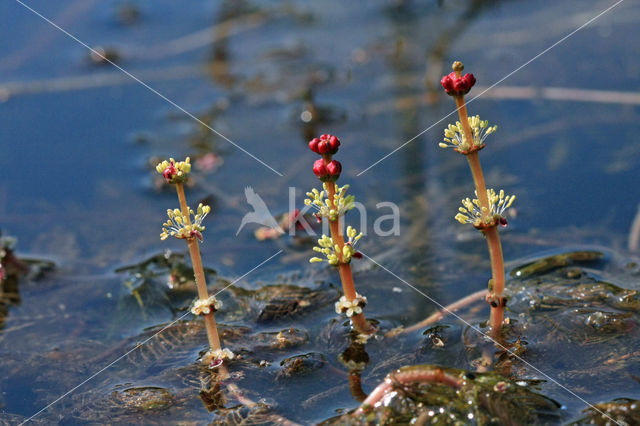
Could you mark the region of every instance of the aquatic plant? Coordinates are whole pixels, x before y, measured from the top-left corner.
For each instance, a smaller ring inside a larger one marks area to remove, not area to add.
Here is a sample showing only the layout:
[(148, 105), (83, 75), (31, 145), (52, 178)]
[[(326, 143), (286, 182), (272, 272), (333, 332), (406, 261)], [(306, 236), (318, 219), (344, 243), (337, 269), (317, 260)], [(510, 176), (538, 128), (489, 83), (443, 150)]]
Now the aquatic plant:
[(156, 169), (165, 179), (170, 184), (175, 185), (179, 201), (180, 209), (167, 209), (168, 220), (164, 224), (161, 236), (162, 240), (172, 237), (185, 240), (189, 250), (198, 294), (198, 298), (194, 303), (190, 312), (197, 316), (203, 316), (206, 328), (210, 349), (201, 359), (203, 363), (213, 368), (222, 364), (224, 359), (233, 359), (234, 355), (229, 349), (221, 347), (214, 314), (222, 305), (221, 301), (217, 300), (215, 296), (209, 296), (199, 246), (199, 242), (203, 241), (202, 231), (206, 229), (202, 224), (203, 220), (211, 210), (207, 205), (199, 204), (195, 212), (187, 205), (184, 187), (191, 169), (190, 159), (188, 156), (185, 161), (176, 162), (172, 157), (169, 161), (164, 160), (157, 165)]
[(328, 220), (331, 237), (323, 234), (318, 241), (318, 245), (312, 249), (324, 257), (312, 257), (309, 262), (313, 263), (325, 261), (338, 268), (344, 294), (335, 305), (336, 312), (345, 314), (349, 318), (357, 331), (364, 334), (373, 334), (374, 328), (366, 319), (363, 313), (363, 309), (367, 302), (366, 298), (356, 292), (352, 271), (350, 265), (351, 260), (363, 256), (354, 249), (356, 244), (363, 235), (350, 226), (346, 230), (347, 241), (346, 242), (341, 224), (341, 217), (354, 206), (355, 197), (351, 195), (346, 195), (349, 185), (339, 187), (336, 183), (340, 176), (342, 169), (341, 163), (331, 158), (339, 149), (340, 141), (336, 136), (324, 134), (317, 138), (312, 139), (309, 143), (309, 148), (322, 157), (313, 164), (313, 172), (323, 183), (323, 190), (319, 191), (315, 188), (307, 194), (306, 205), (313, 207), (316, 211), (315, 216), (320, 221), (324, 219)]
[(487, 189), (478, 153), (485, 145), (485, 138), (497, 130), (497, 126), (490, 126), (478, 116), (468, 117), (464, 95), (470, 91), (477, 79), (471, 74), (461, 75), (465, 65), (457, 61), (452, 66), (453, 72), (443, 77), (440, 82), (446, 93), (454, 98), (460, 120), (455, 125), (449, 124), (444, 131), (444, 141), (438, 145), (443, 148), (450, 148), (466, 157), (474, 180), (476, 199), (464, 198), (455, 219), (464, 224), (471, 224), (483, 233), (487, 241), (490, 257), (492, 277), (489, 281), (489, 291), (486, 298), (491, 307), (490, 326), (494, 335), (499, 335), (503, 322), (506, 299), (503, 295), (505, 279), (503, 255), (497, 226), (507, 226), (507, 220), (504, 214), (505, 210), (510, 207), (515, 199), (515, 195), (506, 195), (502, 189), (497, 193), (492, 189)]

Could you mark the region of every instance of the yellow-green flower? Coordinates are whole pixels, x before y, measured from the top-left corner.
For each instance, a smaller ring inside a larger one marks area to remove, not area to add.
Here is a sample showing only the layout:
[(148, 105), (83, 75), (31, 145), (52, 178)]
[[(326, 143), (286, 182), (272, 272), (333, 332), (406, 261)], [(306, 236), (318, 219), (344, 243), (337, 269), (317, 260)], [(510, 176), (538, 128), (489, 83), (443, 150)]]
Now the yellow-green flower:
[[(348, 264), (353, 257), (358, 257), (358, 253), (354, 247), (363, 234), (361, 233), (358, 234), (354, 227), (348, 226), (346, 234), (348, 238), (341, 250), (337, 243), (336, 245), (332, 238), (324, 235), (318, 240), (318, 246), (313, 247), (313, 250), (324, 255), (326, 257), (326, 261), (331, 265), (336, 266), (341, 263)], [(314, 257), (310, 259), (310, 263), (321, 262), (325, 260), (319, 257)], [(338, 255), (340, 252), (341, 256)]]
[(462, 207), (459, 208), (459, 212), (454, 218), (462, 224), (470, 223), (475, 227), (479, 229), (486, 228), (500, 224), (505, 227), (507, 223), (506, 217), (502, 214), (510, 207), (515, 199), (515, 195), (506, 195), (502, 189), (497, 195), (493, 189), (487, 189), (487, 196), (489, 203), (489, 209), (482, 208), (477, 198), (472, 200), (468, 198), (462, 200)]
[(183, 161), (177, 162), (171, 157), (169, 161), (165, 160), (159, 163), (156, 167), (157, 172), (163, 175), (168, 183), (182, 183), (186, 181), (191, 170), (191, 165), (189, 156)]
[[(332, 182), (325, 182), (323, 185), (323, 191), (319, 191), (314, 188), (311, 192), (305, 193), (309, 198), (304, 200), (305, 205), (310, 206), (317, 210), (316, 217), (320, 218), (325, 217), (331, 221), (335, 221), (349, 210), (355, 207), (355, 197), (351, 195), (346, 196), (346, 192), (350, 185), (345, 185), (341, 187)], [(335, 191), (332, 209), (330, 206), (332, 204), (328, 198), (324, 197), (328, 195), (328, 185), (334, 185)]]
[(461, 123), (458, 120), (455, 125), (449, 125), (444, 131), (444, 142), (439, 143), (440, 148), (445, 148), (452, 147), (454, 150), (464, 154), (480, 149), (484, 146), (484, 141), (486, 137), (497, 130), (497, 126), (488, 126), (488, 120), (482, 121), (478, 115), (467, 118), (472, 131), (472, 141), (468, 141), (464, 134)]
[(183, 215), (180, 209), (167, 210), (167, 213), (169, 220), (163, 224), (163, 231), (160, 236), (162, 241), (172, 235), (174, 238), (184, 239), (197, 238), (201, 241), (203, 240), (201, 232), (205, 230), (205, 226), (202, 226), (202, 221), (211, 210), (210, 206), (199, 204), (195, 215), (193, 210), (189, 208), (189, 216)]

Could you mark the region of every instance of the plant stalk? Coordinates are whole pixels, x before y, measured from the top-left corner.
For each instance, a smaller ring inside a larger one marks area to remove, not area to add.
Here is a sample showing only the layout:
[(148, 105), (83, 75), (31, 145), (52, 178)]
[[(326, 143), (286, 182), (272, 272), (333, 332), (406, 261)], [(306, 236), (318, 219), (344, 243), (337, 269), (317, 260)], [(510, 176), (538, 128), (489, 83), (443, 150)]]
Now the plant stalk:
[[(478, 199), (480, 203), (481, 208), (486, 209), (488, 214), (489, 209), (489, 204), (486, 191), (486, 184), (484, 178), (482, 169), (479, 158), (478, 151), (476, 150), (466, 155), (472, 174)], [(465, 100), (463, 95), (456, 95), (454, 97), (460, 121), (464, 135), (464, 137), (470, 145), (473, 139), (473, 133), (469, 123)]]
[(497, 301), (498, 307), (491, 306), (490, 325), (494, 335), (498, 335), (502, 326), (504, 317), (503, 295), (505, 280), (504, 263), (501, 243), (496, 225), (482, 231), (486, 238), (490, 255), (493, 283), (489, 293), (489, 297)]
[[(489, 292), (488, 297), (497, 302), (498, 307), (491, 305), (490, 324), (494, 336), (499, 335), (503, 323), (504, 313), (504, 307), (502, 301), (502, 296), (505, 280), (503, 255), (497, 225), (495, 225), (483, 230), (489, 249), (492, 274), (492, 287)], [(488, 218), (485, 216), (490, 214), (486, 185), (477, 149), (466, 155), (473, 178), (479, 203), (483, 213), (483, 222)], [(473, 133), (469, 123), (465, 100), (463, 94), (454, 96), (464, 136), (471, 145)]]
[[(209, 297), (198, 243), (197, 238), (193, 237), (186, 240), (190, 255), (197, 288), (198, 296), (200, 300), (205, 300)], [(217, 350), (221, 349), (221, 345), (214, 314), (213, 312), (203, 315), (209, 343), (211, 350)], [(186, 200), (183, 184), (177, 182), (176, 187), (182, 213), (186, 219), (188, 224), (191, 224), (189, 210)]]
[[(334, 221), (329, 220), (329, 224), (331, 236), (335, 244), (337, 244), (340, 250), (338, 254), (340, 262), (338, 266), (339, 273), (345, 297), (348, 301), (352, 301), (356, 299), (356, 291), (351, 268), (349, 263), (343, 263), (342, 250), (344, 246), (344, 238), (342, 233), (342, 229), (340, 225), (340, 216)], [(375, 329), (365, 318), (364, 313), (354, 315), (350, 317), (354, 326), (360, 333), (371, 334)], [(336, 208), (334, 203), (335, 189), (335, 183), (330, 181), (327, 185), (327, 197), (330, 202), (332, 210)], [(332, 160), (324, 158), (325, 164), (327, 164)]]

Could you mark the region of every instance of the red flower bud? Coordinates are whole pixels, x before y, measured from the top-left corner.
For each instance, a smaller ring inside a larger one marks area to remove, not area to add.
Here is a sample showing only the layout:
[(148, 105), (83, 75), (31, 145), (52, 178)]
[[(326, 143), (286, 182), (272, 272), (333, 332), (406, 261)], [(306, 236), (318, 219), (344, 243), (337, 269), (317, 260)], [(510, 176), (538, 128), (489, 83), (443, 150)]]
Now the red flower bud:
[(324, 156), (332, 155), (336, 153), (340, 145), (340, 140), (336, 136), (328, 134), (322, 134), (320, 138), (316, 138), (312, 139), (309, 143), (309, 147), (312, 151)]
[(325, 181), (329, 174), (327, 170), (327, 168), (324, 164), (324, 160), (323, 159), (319, 159), (314, 162), (313, 169), (314, 174), (320, 179), (320, 180)]
[(441, 84), (445, 90), (448, 94), (454, 90), (453, 85), (453, 81), (455, 78), (455, 73), (452, 72), (451, 74), (442, 77), (441, 82)]
[(475, 85), (476, 81), (476, 80), (473, 74), (468, 73), (463, 76), (463, 78), (467, 83), (467, 90), (469, 90)]
[(334, 182), (339, 178), (342, 168), (341, 164), (338, 161), (334, 160), (325, 165), (323, 159), (319, 159), (314, 162), (313, 170), (314, 174), (322, 181), (325, 182), (329, 181)]
[(329, 145), (331, 149), (334, 153), (337, 152), (340, 145), (340, 143), (339, 139), (335, 136), (332, 135), (329, 139)]
[(319, 152), (321, 155), (328, 154), (330, 150), (330, 147), (326, 140), (321, 140), (318, 145), (318, 148)]
[(476, 82), (476, 80), (473, 74), (466, 74), (463, 76), (458, 77), (454, 71), (448, 75), (443, 77), (441, 80), (441, 84), (445, 90), (447, 94), (454, 96), (465, 95), (473, 87)]
[(319, 154), (320, 153), (318, 149), (318, 144), (320, 140), (317, 138), (313, 138), (309, 143), (309, 148), (314, 152)]
[(326, 165), (326, 169), (331, 177), (331, 181), (332, 179), (334, 181), (338, 179), (341, 173), (342, 169), (341, 163), (335, 160), (332, 160), (331, 162)]

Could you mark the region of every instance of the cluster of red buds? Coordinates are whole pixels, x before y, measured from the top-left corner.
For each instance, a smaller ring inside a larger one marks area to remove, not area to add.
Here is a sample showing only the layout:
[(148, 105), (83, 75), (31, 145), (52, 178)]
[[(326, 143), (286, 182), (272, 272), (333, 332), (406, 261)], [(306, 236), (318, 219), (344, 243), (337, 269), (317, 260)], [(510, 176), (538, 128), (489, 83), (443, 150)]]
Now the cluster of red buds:
[(313, 138), (309, 143), (309, 148), (314, 152), (320, 155), (327, 156), (333, 155), (337, 152), (340, 145), (340, 140), (336, 136), (328, 134), (324, 134), (317, 138)]
[(341, 173), (342, 169), (341, 163), (335, 160), (333, 160), (326, 164), (324, 159), (319, 159), (314, 162), (313, 171), (318, 178), (323, 182), (335, 182), (339, 177)]
[(336, 154), (340, 145), (340, 141), (336, 136), (328, 134), (324, 134), (317, 138), (312, 139), (309, 143), (309, 148), (314, 152), (322, 156), (322, 158), (315, 161), (313, 167), (314, 174), (323, 182), (335, 182), (340, 176), (342, 169), (341, 163), (331, 159), (332, 155)]
[(455, 71), (441, 78), (441, 84), (445, 90), (448, 95), (455, 96), (463, 95), (468, 93), (473, 86), (475, 84), (476, 80), (473, 74), (468, 73), (463, 76), (458, 76)]

